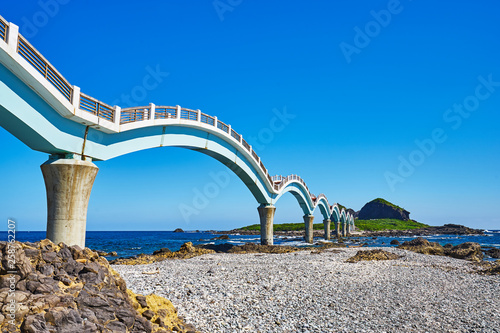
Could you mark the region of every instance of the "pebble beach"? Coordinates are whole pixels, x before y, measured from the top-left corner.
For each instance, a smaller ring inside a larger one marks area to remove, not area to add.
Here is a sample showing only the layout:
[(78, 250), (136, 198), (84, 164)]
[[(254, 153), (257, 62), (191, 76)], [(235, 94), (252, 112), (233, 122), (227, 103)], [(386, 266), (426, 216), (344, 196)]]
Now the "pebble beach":
[(474, 265), (468, 261), (446, 257), (420, 254), (393, 248), (382, 248), (387, 251), (400, 255), (400, 259), (379, 261), (363, 261), (355, 263), (346, 263), (347, 259), (355, 255), (359, 249), (350, 248), (304, 251), (282, 254), (208, 254), (185, 260), (168, 260), (146, 265), (113, 265), (114, 269), (125, 279), (128, 288), (137, 293), (146, 294), (155, 293), (170, 300), (187, 322), (194, 325), (199, 331), (211, 333), (220, 332), (500, 332), (500, 276), (478, 275), (475, 271)]

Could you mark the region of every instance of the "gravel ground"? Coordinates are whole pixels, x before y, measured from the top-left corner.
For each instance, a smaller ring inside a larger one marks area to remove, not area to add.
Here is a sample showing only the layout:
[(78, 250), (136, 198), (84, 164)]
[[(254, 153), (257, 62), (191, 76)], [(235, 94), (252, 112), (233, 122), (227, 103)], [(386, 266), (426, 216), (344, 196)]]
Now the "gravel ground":
[[(172, 301), (186, 321), (193, 324), (203, 332), (446, 332), (500, 332), (500, 276), (485, 276), (471, 273), (472, 265), (466, 261), (452, 258), (426, 255), (390, 248), (384, 249), (404, 256), (396, 260), (349, 263), (344, 262), (356, 253), (357, 249), (326, 250), (318, 254), (307, 251), (285, 254), (209, 254), (186, 260), (168, 260), (154, 264), (135, 266), (113, 266), (123, 277), (134, 292), (143, 294), (156, 293)], [(154, 271), (159, 267), (159, 273), (150, 275), (142, 273)]]

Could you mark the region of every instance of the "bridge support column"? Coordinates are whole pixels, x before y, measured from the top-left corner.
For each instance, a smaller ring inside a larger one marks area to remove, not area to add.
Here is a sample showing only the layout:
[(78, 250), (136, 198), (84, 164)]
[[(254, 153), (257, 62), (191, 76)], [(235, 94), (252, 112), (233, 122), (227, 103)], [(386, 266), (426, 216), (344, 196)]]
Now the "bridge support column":
[(308, 243), (313, 243), (313, 224), (314, 216), (312, 215), (304, 215), (303, 217), (305, 225), (305, 241)]
[(348, 223), (344, 222), (342, 224), (342, 233), (343, 237), (346, 237), (347, 235), (347, 224)]
[(335, 234), (337, 238), (341, 237), (340, 224), (340, 222), (339, 221), (335, 221)]
[(271, 205), (264, 205), (264, 204), (260, 206), (259, 205), (258, 209), (260, 220), (261, 232), (260, 230), (261, 236), (261, 245), (273, 245), (273, 221), (276, 208)]
[(46, 187), (47, 199), (47, 238), (56, 244), (63, 242), (68, 245), (77, 245), (83, 248), (85, 247), (85, 240), (87, 209), (91, 191), (98, 169), (92, 162), (74, 159), (52, 158), (40, 166), (42, 171)]
[(331, 220), (329, 219), (325, 219), (323, 220), (324, 226), (325, 236), (325, 240), (330, 240), (331, 236)]

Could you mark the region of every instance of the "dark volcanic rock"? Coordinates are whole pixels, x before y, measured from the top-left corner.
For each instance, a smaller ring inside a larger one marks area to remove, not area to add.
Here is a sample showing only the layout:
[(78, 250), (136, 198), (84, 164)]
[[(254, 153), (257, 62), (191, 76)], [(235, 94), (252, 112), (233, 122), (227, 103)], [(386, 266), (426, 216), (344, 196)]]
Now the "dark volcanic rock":
[(397, 240), (395, 239), (391, 241), (390, 244), (391, 245), (400, 245), (400, 242)]
[(170, 249), (166, 248), (162, 248), (159, 250), (157, 250), (153, 252), (153, 256), (154, 255), (165, 253), (171, 253), (172, 251)]
[[(0, 321), (0, 332), (12, 332), (16, 331), (37, 333), (64, 332), (92, 333), (97, 332), (167, 332), (171, 331), (188, 332), (180, 327), (189, 327), (177, 315), (176, 310), (168, 300), (153, 294), (146, 296), (137, 295), (126, 288), (125, 282), (109, 265), (107, 260), (88, 248), (69, 247), (61, 243), (57, 245), (47, 240), (34, 243), (14, 243), (0, 242), (0, 295), (7, 295), (11, 283), (15, 284), (16, 290), (15, 297), (18, 304), (22, 304), (16, 312), (16, 322), (20, 327), (16, 328), (10, 325), (7, 320)], [(10, 252), (15, 254), (15, 267), (10, 267), (8, 262), (4, 262)], [(9, 297), (0, 297), (0, 308), (5, 309), (10, 302)], [(14, 275), (6, 271), (15, 271)]]
[(364, 205), (358, 214), (358, 218), (362, 220), (379, 219), (390, 219), (409, 220), (410, 213), (402, 208), (392, 204), (383, 199), (379, 198)]
[(183, 229), (179, 228), (178, 228), (173, 231), (176, 233), (182, 233), (185, 231)]
[(485, 252), (487, 255), (493, 258), (498, 259), (500, 258), (500, 249), (496, 248), (493, 248), (486, 251)]
[(210, 239), (213, 240), (228, 240), (230, 239), (228, 235), (223, 235)]

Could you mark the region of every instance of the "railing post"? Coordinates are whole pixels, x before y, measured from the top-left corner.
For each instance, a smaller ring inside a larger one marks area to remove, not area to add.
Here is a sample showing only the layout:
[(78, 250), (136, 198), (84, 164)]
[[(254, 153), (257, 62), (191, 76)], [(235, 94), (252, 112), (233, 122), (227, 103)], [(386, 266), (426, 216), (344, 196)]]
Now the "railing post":
[(218, 125), (218, 120), (217, 116), (214, 116), (214, 125), (217, 129)]
[(200, 122), (201, 120), (201, 111), (202, 110), (198, 109), (196, 111), (196, 121)]
[(76, 86), (73, 86), (72, 89), (71, 103), (75, 109), (79, 109), (80, 105), (80, 87)]
[(176, 119), (180, 119), (181, 111), (181, 107), (178, 105), (176, 105)]
[(119, 126), (121, 122), (121, 107), (119, 106), (115, 106), (114, 109), (114, 121), (115, 125)]
[(149, 116), (150, 118), (148, 119), (153, 120), (155, 119), (155, 104), (151, 103), (150, 104), (150, 112)]
[(243, 137), (244, 136), (240, 134), (240, 138), (239, 141), (241, 145), (242, 143)]
[(231, 129), (232, 131), (231, 125), (228, 125), (228, 132), (229, 136), (232, 136)]
[(9, 23), (9, 25), (7, 31), (7, 36), (6, 41), (9, 46), (14, 50), (17, 52), (18, 41), (19, 35), (19, 27), (13, 23)]

